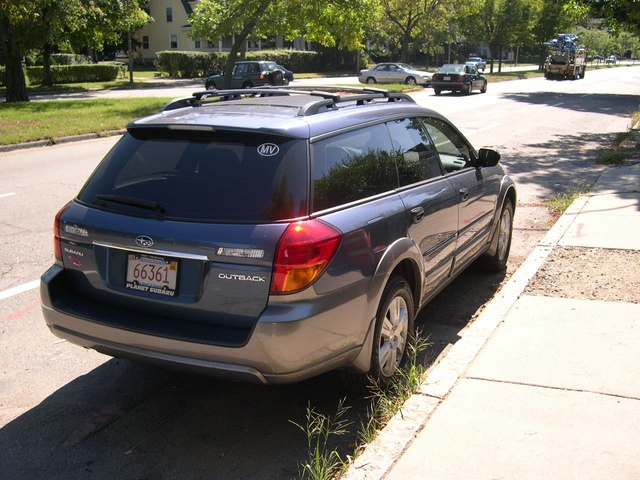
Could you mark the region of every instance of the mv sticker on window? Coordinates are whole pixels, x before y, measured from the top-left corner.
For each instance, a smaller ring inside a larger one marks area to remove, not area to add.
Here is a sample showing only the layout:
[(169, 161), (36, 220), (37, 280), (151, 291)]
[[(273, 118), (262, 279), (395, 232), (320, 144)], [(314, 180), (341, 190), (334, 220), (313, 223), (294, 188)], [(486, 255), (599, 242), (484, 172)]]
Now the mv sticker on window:
[(271, 143), (265, 143), (258, 146), (257, 151), (259, 155), (268, 157), (277, 155), (279, 152), (279, 146), (275, 144)]

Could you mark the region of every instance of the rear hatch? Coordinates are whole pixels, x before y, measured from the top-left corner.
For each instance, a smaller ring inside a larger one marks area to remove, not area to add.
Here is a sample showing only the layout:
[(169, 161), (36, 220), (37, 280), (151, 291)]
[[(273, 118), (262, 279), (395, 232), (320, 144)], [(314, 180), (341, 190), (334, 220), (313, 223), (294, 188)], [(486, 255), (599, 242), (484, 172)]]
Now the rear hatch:
[(64, 283), (53, 297), (54, 307), (94, 321), (136, 331), (199, 342), (230, 345), (243, 345), (268, 301), (275, 248), (290, 220), (307, 215), (308, 182), (306, 141), (282, 136), (236, 132), (176, 130), (154, 127), (131, 129), (105, 158), (74, 201), (60, 215), (58, 221), (61, 255), (65, 271)]

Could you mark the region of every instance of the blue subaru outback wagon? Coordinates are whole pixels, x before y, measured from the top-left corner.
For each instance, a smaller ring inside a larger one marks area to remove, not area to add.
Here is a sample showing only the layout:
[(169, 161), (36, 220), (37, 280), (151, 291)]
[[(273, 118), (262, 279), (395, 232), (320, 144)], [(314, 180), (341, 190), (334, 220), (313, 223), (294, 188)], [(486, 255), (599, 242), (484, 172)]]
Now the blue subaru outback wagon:
[(467, 266), (476, 261), (493, 270), (504, 270), (509, 253), (516, 196), (515, 186), (499, 164), (500, 154), (488, 148), (477, 151), (446, 118), (415, 103), (409, 96), (371, 88), (308, 91), (284, 88), (200, 92), (168, 104), (160, 113), (132, 122), (74, 199), (55, 216), (55, 264), (42, 276), (41, 293), (45, 322), (56, 336), (109, 355), (192, 369), (226, 378), (270, 384), (295, 382), (338, 368), (348, 384), (362, 389), (370, 380), (385, 386), (405, 361), (417, 312)]

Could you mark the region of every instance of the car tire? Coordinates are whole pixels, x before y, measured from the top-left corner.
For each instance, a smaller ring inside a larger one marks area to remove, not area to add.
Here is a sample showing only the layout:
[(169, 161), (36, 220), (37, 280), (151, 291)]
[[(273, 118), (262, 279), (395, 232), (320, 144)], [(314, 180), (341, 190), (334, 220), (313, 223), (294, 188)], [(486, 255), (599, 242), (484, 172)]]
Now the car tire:
[(209, 90), (217, 90), (217, 87), (215, 83), (210, 83), (206, 85), (206, 89)]
[(253, 88), (254, 85), (249, 81), (246, 81), (246, 82), (242, 84), (242, 88), (246, 89), (250, 88)]
[(370, 367), (369, 371), (363, 374), (346, 371), (341, 372), (343, 381), (348, 389), (355, 392), (362, 393), (374, 388), (384, 389), (390, 386), (397, 371), (405, 365), (408, 359), (407, 348), (414, 339), (414, 308), (413, 297), (408, 284), (404, 278), (398, 275), (393, 275), (385, 287), (377, 312)]
[(369, 84), (375, 84), (377, 83), (376, 79), (372, 77), (369, 77), (366, 79), (366, 83)]
[(480, 91), (482, 93), (486, 93), (487, 90), (487, 86), (488, 82), (484, 82), (483, 86)]
[(277, 86), (283, 85), (284, 80), (284, 76), (282, 72), (278, 70), (275, 70), (269, 74), (269, 81), (270, 85)]
[(405, 80), (405, 84), (408, 85), (417, 85), (417, 82), (415, 78), (413, 77), (407, 77)]
[(437, 88), (434, 88), (434, 91), (435, 95), (439, 95), (437, 96), (441, 95), (441, 90)]
[(462, 93), (466, 95), (470, 95), (472, 92), (472, 85), (470, 84), (466, 85), (464, 85), (461, 91)]
[(505, 270), (507, 263), (510, 251), (512, 237), (513, 225), (514, 209), (512, 201), (507, 198), (504, 203), (498, 222), (495, 234), (499, 237), (493, 239), (497, 242), (496, 252), (492, 255), (486, 254), (479, 259), (480, 266), (485, 270), (489, 272), (500, 272)]

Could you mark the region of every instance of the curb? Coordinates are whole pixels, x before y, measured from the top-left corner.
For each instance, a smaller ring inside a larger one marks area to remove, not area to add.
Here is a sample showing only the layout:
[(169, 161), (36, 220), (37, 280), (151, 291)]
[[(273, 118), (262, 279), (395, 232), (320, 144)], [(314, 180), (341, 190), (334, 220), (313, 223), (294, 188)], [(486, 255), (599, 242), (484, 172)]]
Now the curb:
[(444, 358), (433, 367), (418, 390), (402, 407), (361, 454), (356, 457), (342, 476), (340, 480), (382, 480), (407, 450), (417, 435), (426, 425), (430, 417), (446, 398), (516, 302), (533, 277), (544, 263), (554, 247), (568, 230), (578, 214), (586, 204), (591, 195), (583, 195), (576, 199), (556, 222), (541, 241), (508, 281), (485, 307), (483, 311), (467, 329), (461, 339), (452, 346)]
[(0, 145), (0, 153), (26, 149), (44, 147), (80, 141), (89, 140), (108, 137), (117, 135), (121, 135), (125, 133), (127, 129), (121, 129), (119, 130), (102, 132), (100, 133), (92, 133), (42, 140), (6, 145)]

